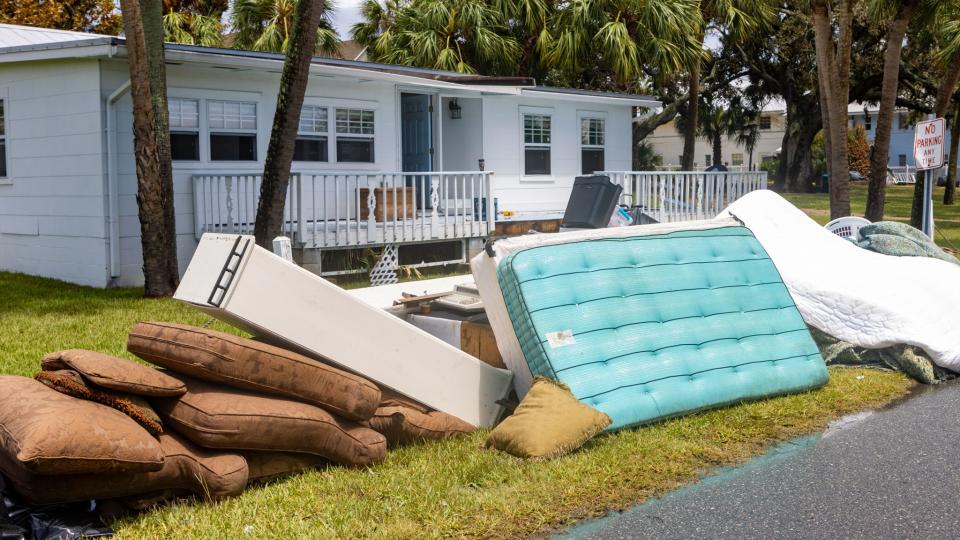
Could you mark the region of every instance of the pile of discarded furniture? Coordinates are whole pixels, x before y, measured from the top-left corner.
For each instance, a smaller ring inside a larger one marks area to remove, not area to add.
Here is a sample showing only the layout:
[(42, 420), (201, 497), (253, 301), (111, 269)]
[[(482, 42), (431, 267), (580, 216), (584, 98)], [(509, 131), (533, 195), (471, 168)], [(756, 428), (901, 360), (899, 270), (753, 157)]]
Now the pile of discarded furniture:
[[(382, 461), (390, 447), (492, 427), (485, 445), (524, 458), (547, 459), (569, 452), (599, 432), (617, 430), (724, 405), (813, 389), (828, 382), (822, 349), (833, 347), (827, 357), (849, 357), (849, 347), (878, 348), (907, 345), (942, 369), (960, 369), (960, 328), (949, 315), (960, 302), (960, 291), (938, 286), (960, 278), (960, 266), (941, 257), (893, 257), (869, 251), (820, 227), (776, 194), (760, 191), (743, 196), (715, 220), (605, 228), (499, 239), (470, 261), (475, 286), (457, 282), (457, 295), (441, 303), (468, 313), (482, 302), (482, 319), (430, 317), (430, 306), (443, 295), (430, 294), (404, 299), (392, 310), (375, 305), (376, 292), (353, 295), (255, 244), (251, 236), (205, 234), (174, 297), (249, 333), (256, 339), (168, 323), (138, 323), (129, 334), (128, 351), (163, 370), (87, 351), (68, 350), (47, 355), (36, 378), (0, 377), (0, 471), (29, 503), (44, 503), (120, 497), (134, 508), (187, 493), (213, 499), (239, 494), (249, 483), (322, 465), (369, 466)], [(889, 277), (925, 277), (889, 283)], [(466, 337), (480, 327), (490, 331)]]

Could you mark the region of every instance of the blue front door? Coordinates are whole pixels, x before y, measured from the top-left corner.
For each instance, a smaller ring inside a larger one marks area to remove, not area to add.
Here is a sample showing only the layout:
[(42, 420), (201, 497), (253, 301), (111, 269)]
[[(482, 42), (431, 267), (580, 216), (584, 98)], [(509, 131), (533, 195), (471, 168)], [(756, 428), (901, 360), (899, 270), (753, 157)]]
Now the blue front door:
[[(433, 171), (433, 151), (431, 105), (431, 95), (401, 93), (401, 127), (402, 171), (409, 172)], [(407, 185), (416, 187), (417, 208), (431, 208), (430, 201), (430, 184), (428, 176), (407, 177)]]

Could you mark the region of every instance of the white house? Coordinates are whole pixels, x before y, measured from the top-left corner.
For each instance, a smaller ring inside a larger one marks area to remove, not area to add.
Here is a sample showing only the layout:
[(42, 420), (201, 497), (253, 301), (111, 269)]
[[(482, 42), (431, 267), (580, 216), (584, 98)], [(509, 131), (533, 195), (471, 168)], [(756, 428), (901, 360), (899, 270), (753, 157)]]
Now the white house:
[[(630, 169), (632, 107), (656, 107), (658, 103), (644, 96), (540, 87), (528, 79), (487, 77), (317, 57), (311, 67), (287, 206), (287, 233), (304, 249), (336, 249), (482, 238), (492, 230), (496, 213), (535, 218), (562, 213), (574, 178), (585, 171)], [(101, 287), (141, 284), (142, 274), (127, 55), (122, 38), (0, 24), (0, 268)], [(167, 44), (166, 53), (179, 259), (183, 270), (203, 231), (251, 231), (283, 59), (283, 55)]]
[[(785, 130), (785, 114), (782, 106), (772, 104), (762, 110), (758, 120), (759, 136), (752, 153), (733, 137), (725, 137), (722, 142), (722, 162), (729, 167), (746, 169), (752, 164), (755, 171), (764, 160), (776, 158), (780, 151)], [(646, 139), (652, 145), (656, 152), (662, 156), (664, 167), (672, 169), (679, 168), (683, 151), (683, 137), (673, 121), (657, 127)], [(714, 165), (712, 142), (699, 136), (696, 140), (694, 155), (694, 168), (700, 169)]]

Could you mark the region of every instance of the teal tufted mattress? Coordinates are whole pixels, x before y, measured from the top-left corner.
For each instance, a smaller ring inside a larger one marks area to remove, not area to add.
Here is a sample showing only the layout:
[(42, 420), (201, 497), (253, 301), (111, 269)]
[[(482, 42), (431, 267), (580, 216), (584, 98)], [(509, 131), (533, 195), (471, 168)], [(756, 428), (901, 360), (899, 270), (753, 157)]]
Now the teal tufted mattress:
[(774, 264), (751, 232), (743, 227), (724, 227), (653, 235), (596, 239), (534, 247), (507, 256), (497, 267), (497, 277), (511, 321), (532, 374), (546, 376), (566, 383), (578, 399), (612, 416), (611, 430), (726, 404), (810, 389), (826, 384), (828, 376), (825, 364)]

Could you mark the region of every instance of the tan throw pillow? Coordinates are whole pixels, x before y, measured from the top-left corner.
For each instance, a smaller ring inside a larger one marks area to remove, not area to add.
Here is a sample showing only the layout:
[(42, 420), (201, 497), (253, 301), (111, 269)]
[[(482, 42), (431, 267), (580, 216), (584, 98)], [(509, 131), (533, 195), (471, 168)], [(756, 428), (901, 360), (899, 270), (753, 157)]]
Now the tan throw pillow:
[(146, 396), (174, 396), (183, 394), (186, 390), (181, 382), (153, 368), (132, 361), (86, 350), (72, 349), (47, 354), (42, 360), (42, 370), (53, 371), (68, 369), (78, 372), (95, 385), (108, 389), (131, 394)]
[(326, 411), (313, 405), (216, 385), (183, 377), (189, 391), (181, 397), (154, 400), (158, 412), (168, 428), (179, 432), (195, 443), (208, 448), (214, 448), (308, 453), (318, 455), (343, 465), (370, 465), (383, 460), (386, 452), (386, 440), (379, 433), (350, 421), (338, 419)]
[(69, 474), (156, 471), (163, 467), (163, 453), (157, 440), (128, 416), (104, 405), (67, 396), (56, 391), (33, 379), (15, 376), (0, 376), (0, 452), (6, 460), (34, 474)]
[(233, 387), (281, 396), (311, 403), (351, 420), (366, 420), (372, 416), (381, 399), (379, 388), (368, 380), (290, 351), (252, 340), (216, 331), (188, 326), (168, 323), (144, 322), (134, 326), (128, 337), (128, 350), (142, 358), (173, 371), (208, 381), (222, 383)]
[(372, 418), (367, 421), (366, 425), (385, 436), (391, 448), (421, 441), (441, 439), (460, 435), (474, 431), (476, 427), (444, 412), (433, 410), (418, 402), (387, 389), (382, 389), (384, 399)]
[(113, 408), (127, 415), (156, 437), (163, 432), (161, 420), (149, 404), (143, 397), (130, 394), (124, 394), (102, 390), (90, 384), (76, 371), (64, 369), (55, 371), (42, 371), (36, 374), (34, 378), (49, 387), (61, 393), (77, 398), (96, 402)]
[(165, 492), (170, 495), (190, 493), (211, 501), (241, 494), (247, 483), (248, 470), (245, 459), (239, 453), (206, 450), (195, 446), (173, 434), (165, 434), (160, 437), (160, 444), (165, 458), (163, 468), (154, 472), (114, 474), (88, 474), (64, 476), (44, 476), (32, 475), (21, 467), (10, 470), (0, 459), (0, 465), (18, 493), (29, 503), (37, 505), (111, 498), (142, 496), (149, 494), (155, 500), (159, 492)]
[(484, 445), (522, 458), (535, 459), (549, 459), (563, 455), (578, 448), (609, 425), (611, 421), (609, 416), (576, 400), (567, 386), (555, 381), (538, 377), (529, 391), (513, 414), (492, 430)]

